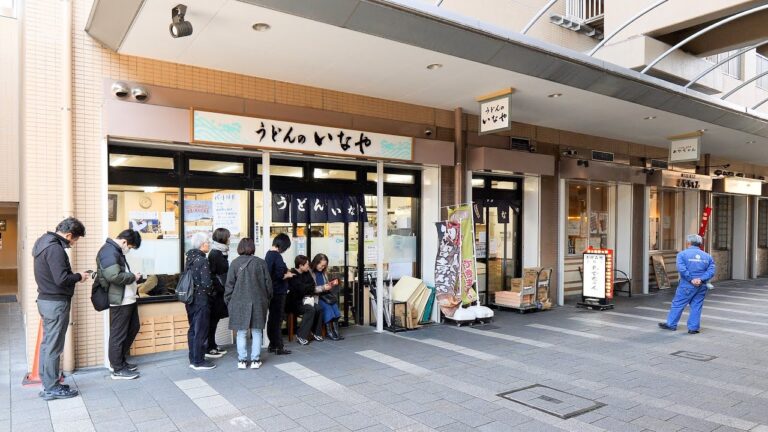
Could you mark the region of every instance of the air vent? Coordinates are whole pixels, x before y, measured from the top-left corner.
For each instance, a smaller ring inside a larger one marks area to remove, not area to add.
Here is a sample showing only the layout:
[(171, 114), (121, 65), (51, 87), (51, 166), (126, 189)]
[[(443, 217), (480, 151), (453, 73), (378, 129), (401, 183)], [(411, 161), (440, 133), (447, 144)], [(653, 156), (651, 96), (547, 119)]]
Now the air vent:
[(593, 149), (592, 154), (592, 160), (609, 162), (613, 162), (614, 160), (614, 153), (609, 152), (595, 151)]
[(669, 165), (668, 161), (664, 160), (655, 159), (651, 159), (650, 162), (650, 168), (663, 169), (669, 169)]
[(529, 139), (512, 137), (510, 140), (510, 150), (531, 151), (531, 145)]

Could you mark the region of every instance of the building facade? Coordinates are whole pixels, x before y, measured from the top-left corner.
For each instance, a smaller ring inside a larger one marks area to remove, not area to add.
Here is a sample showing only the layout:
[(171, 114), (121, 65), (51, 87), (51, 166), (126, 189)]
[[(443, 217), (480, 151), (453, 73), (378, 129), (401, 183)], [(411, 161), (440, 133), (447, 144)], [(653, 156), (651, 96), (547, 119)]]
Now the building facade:
[[(759, 156), (768, 128), (767, 104), (751, 109), (767, 96), (758, 78), (721, 103), (713, 102), (759, 73), (761, 35), (746, 32), (726, 46), (702, 45), (666, 58), (645, 78), (637, 73), (692, 29), (748, 10), (761, 2), (710, 2), (698, 9), (661, 6), (617, 35), (590, 59), (584, 55), (620, 26), (650, 2), (555, 2), (523, 37), (518, 34), (548, 2), (452, 1), (369, 2), (371, 22), (357, 9), (348, 21), (264, 1), (187, 1), (188, 15), (197, 35), (174, 39), (167, 33), (169, 2), (62, 1), (10, 2), (10, 16), (0, 18), (0, 30), (9, 34), (0, 48), (16, 67), (4, 68), (2, 117), (5, 176), (0, 201), (18, 208), (18, 296), (25, 312), (28, 359), (33, 357), (39, 323), (30, 249), (36, 238), (69, 214), (83, 220), (88, 234), (71, 253), (75, 270), (90, 269), (104, 239), (131, 225), (143, 231), (146, 241), (129, 259), (135, 270), (155, 276), (140, 307), (143, 324), (171, 334), (135, 345), (134, 353), (183, 348), (176, 340), (181, 307), (162, 290), (180, 270), (187, 235), (223, 222), (242, 237), (255, 236), (264, 248), (278, 231), (295, 238), (290, 254), (326, 252), (346, 285), (345, 320), (352, 325), (371, 321), (367, 290), (379, 274), (412, 275), (431, 283), (437, 246), (433, 223), (446, 218), (445, 206), (483, 201), (482, 220), (477, 220), (478, 284), (482, 302), (492, 304), (495, 291), (506, 290), (526, 267), (553, 268), (550, 294), (560, 305), (581, 294), (581, 252), (588, 247), (614, 249), (617, 267), (631, 282), (635, 295), (658, 289), (653, 267), (663, 261), (674, 285), (673, 257), (684, 245), (685, 234), (697, 231), (704, 207), (714, 209), (706, 242), (719, 264), (718, 280), (752, 278), (768, 273), (768, 202), (762, 196), (768, 161)], [(206, 113), (226, 113), (240, 123), (282, 127), (275, 139), (285, 144), (289, 130), (308, 130), (306, 138), (324, 129), (406, 138), (412, 143), (410, 158), (303, 151), (223, 140), (214, 144), (196, 136)], [(107, 318), (91, 308), (88, 286), (79, 285), (74, 299), (73, 318), (64, 368), (104, 365)], [(354, 199), (367, 217), (331, 222), (283, 219), (275, 202), (322, 197), (326, 200)], [(476, 97), (514, 86), (511, 130), (480, 135)], [(697, 162), (669, 163), (669, 137), (692, 133), (704, 143)], [(758, 44), (701, 79), (692, 90), (682, 90), (718, 56)], [(407, 24), (388, 37), (389, 29), (374, 26), (380, 14)], [(417, 35), (409, 25), (430, 29), (431, 42)], [(574, 67), (569, 73), (547, 75), (561, 63)], [(254, 32), (256, 23), (269, 23), (268, 32)], [(329, 2), (328, 9), (340, 13), (341, 2)], [(263, 42), (253, 36), (278, 38)]]

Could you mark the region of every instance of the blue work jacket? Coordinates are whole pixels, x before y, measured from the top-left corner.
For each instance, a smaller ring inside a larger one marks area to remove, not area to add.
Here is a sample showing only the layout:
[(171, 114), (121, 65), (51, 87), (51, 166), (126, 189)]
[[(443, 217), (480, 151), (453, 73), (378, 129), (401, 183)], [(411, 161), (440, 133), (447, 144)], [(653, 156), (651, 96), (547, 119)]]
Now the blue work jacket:
[(710, 255), (703, 251), (697, 246), (690, 246), (678, 254), (676, 259), (678, 272), (680, 276), (679, 287), (695, 287), (691, 284), (691, 280), (698, 278), (704, 283), (710, 280), (715, 274), (715, 265), (714, 261)]

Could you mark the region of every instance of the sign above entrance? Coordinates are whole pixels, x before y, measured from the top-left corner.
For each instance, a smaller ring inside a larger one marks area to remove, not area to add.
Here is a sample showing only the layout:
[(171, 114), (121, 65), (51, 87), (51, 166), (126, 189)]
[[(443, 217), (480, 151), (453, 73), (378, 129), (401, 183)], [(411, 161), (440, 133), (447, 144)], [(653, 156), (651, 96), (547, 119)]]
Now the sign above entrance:
[(515, 91), (512, 87), (497, 92), (476, 98), (480, 105), (479, 128), (479, 135), (483, 135), (506, 130), (511, 130), (512, 124), (510, 115), (511, 107), (511, 94)]
[(691, 173), (666, 170), (662, 170), (649, 175), (648, 185), (653, 186), (697, 190), (708, 191), (712, 191), (712, 178), (708, 176)]
[(669, 163), (675, 163), (695, 161), (699, 160), (701, 140), (702, 132), (694, 132), (694, 133), (670, 137), (669, 136), (670, 144)]
[(256, 148), (266, 150), (284, 151), (334, 155), (370, 159), (382, 159), (404, 161), (413, 161), (413, 139), (408, 137), (313, 125), (192, 109), (192, 143), (225, 145)]
[(725, 177), (727, 178), (715, 179), (713, 191), (718, 192), (736, 194), (760, 196), (762, 193), (762, 187), (763, 183), (761, 180), (736, 177)]

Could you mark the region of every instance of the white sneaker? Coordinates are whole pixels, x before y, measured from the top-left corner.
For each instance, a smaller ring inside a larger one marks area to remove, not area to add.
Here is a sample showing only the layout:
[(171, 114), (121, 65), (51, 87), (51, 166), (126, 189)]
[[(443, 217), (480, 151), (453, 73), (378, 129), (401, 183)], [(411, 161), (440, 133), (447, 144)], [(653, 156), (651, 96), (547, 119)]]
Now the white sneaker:
[(238, 369), (247, 369), (247, 361), (243, 360), (239, 360), (237, 365)]
[(254, 360), (256, 361), (251, 361), (250, 366), (251, 369), (258, 369), (262, 366), (262, 362), (259, 360)]

